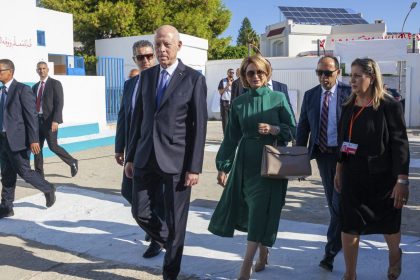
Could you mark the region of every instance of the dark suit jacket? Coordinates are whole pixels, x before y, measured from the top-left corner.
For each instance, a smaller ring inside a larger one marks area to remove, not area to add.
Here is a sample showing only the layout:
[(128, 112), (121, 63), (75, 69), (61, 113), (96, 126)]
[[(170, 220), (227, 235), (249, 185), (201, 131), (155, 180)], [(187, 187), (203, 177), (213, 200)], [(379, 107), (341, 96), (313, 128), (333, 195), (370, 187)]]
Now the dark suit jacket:
[(239, 78), (235, 80), (234, 80), (232, 84), (231, 91), (231, 105), (233, 101), (233, 100), (239, 96), (239, 95), (243, 94), (246, 89), (244, 88), (243, 87), (242, 82), (240, 78)]
[(293, 118), (295, 121), (296, 124), (295, 114), (289, 97), (287, 85), (283, 83), (281, 83), (277, 81), (272, 80), (273, 86), (273, 91), (283, 92), (284, 93), (291, 110)]
[(14, 80), (13, 81), (8, 90), (4, 113), (4, 117), (3, 122), (9, 145), (12, 151), (15, 152), (28, 149), (30, 144), (39, 142), (38, 123), (34, 96), (30, 87)]
[(115, 153), (124, 153), (124, 151), (128, 146), (130, 126), (131, 125), (132, 103), (132, 98), (134, 89), (137, 82), (140, 76), (138, 75), (128, 80), (124, 83), (124, 88), (120, 108), (118, 115), (115, 140)]
[[(402, 105), (391, 96), (386, 95), (373, 117), (373, 125), (366, 134), (366, 137), (369, 141), (367, 154), (362, 154), (358, 153), (359, 156), (366, 156), (368, 161), (368, 166), (370, 174), (382, 172), (391, 172), (395, 176), (402, 174), (408, 175), (409, 169), (409, 147)], [(348, 135), (350, 120), (353, 113), (353, 101), (351, 104), (344, 106), (340, 121), (338, 143), (341, 147), (342, 141), (348, 141)], [(343, 161), (345, 156), (340, 153), (339, 161)]]
[(158, 108), (155, 101), (160, 67), (157, 65), (142, 72), (140, 80), (140, 90), (134, 112), (132, 123), (133, 127), (127, 156), (127, 162), (133, 162), (135, 168), (145, 167), (149, 159), (151, 151), (154, 150), (160, 169), (164, 172), (170, 174), (179, 174), (186, 171), (197, 173), (201, 173), (204, 153), (207, 119), (206, 99), (207, 89), (204, 76), (197, 71), (184, 65), (180, 60), (178, 66), (174, 72)]
[[(315, 144), (316, 144), (319, 132), (320, 116), (320, 109), (322, 89), (320, 85), (318, 85), (313, 88), (305, 92), (304, 98), (302, 103), (299, 121), (297, 129), (297, 135), (296, 142), (298, 146), (308, 146), (308, 138), (309, 140), (309, 144), (308, 148), (311, 159), (315, 158), (314, 148)], [(339, 81), (337, 88), (337, 107), (336, 112), (337, 120), (337, 124), (339, 123), (339, 119), (341, 115), (341, 106), (345, 101), (351, 92), (351, 87), (340, 82)]]
[[(42, 99), (42, 105), (43, 117), (45, 124), (49, 125), (53, 122), (62, 123), (63, 121), (62, 116), (62, 112), (64, 104), (63, 89), (61, 82), (50, 77), (48, 77), (47, 81), (44, 86), (44, 89)], [(35, 98), (35, 102), (38, 91), (38, 87), (40, 86), (40, 82), (37, 82), (32, 88)]]

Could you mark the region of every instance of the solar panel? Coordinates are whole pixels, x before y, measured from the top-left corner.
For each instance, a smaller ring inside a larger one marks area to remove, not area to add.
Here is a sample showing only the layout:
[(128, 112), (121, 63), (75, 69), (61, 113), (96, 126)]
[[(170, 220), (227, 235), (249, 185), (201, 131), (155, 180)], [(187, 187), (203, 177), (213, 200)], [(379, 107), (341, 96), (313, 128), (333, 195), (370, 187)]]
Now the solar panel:
[(279, 9), (286, 19), (293, 20), (294, 23), (317, 25), (340, 25), (359, 24), (361, 23), (365, 24), (369, 23), (353, 10), (340, 8), (325, 8), (303, 7), (291, 7), (279, 6)]

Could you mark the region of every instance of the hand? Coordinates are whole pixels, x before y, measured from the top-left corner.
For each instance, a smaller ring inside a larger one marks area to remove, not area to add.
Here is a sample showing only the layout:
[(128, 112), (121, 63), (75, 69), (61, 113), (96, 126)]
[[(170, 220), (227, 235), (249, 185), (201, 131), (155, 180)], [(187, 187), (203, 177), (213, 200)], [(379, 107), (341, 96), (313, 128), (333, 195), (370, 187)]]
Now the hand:
[(197, 184), (198, 184), (199, 175), (198, 173), (194, 173), (186, 172), (185, 179), (185, 181), (184, 186), (191, 187)]
[(125, 165), (124, 169), (125, 173), (126, 176), (131, 179), (133, 178), (133, 163), (131, 162), (126, 162)]
[(124, 153), (115, 153), (115, 157), (117, 164), (121, 165), (122, 167), (124, 163)]
[(400, 209), (404, 206), (402, 205), (406, 205), (408, 200), (409, 194), (409, 190), (407, 185), (399, 184), (401, 183), (396, 183), (393, 189), (391, 196), (391, 198), (394, 198), (394, 207), (398, 209)]
[(31, 143), (30, 146), (30, 148), (33, 154), (35, 155), (39, 154), (41, 150), (39, 144), (40, 143)]
[(261, 135), (266, 135), (270, 134), (271, 129), (272, 129), (270, 125), (265, 123), (259, 123), (258, 126), (258, 133), (263, 134)]
[(54, 132), (58, 131), (58, 125), (60, 125), (56, 122), (52, 122), (51, 129), (52, 132)]
[(340, 172), (336, 172), (334, 179), (334, 186), (335, 190), (339, 193), (341, 193), (342, 186), (341, 183), (341, 174)]
[(223, 171), (219, 171), (217, 177), (217, 184), (218, 184), (223, 187), (225, 187), (227, 179), (227, 174)]

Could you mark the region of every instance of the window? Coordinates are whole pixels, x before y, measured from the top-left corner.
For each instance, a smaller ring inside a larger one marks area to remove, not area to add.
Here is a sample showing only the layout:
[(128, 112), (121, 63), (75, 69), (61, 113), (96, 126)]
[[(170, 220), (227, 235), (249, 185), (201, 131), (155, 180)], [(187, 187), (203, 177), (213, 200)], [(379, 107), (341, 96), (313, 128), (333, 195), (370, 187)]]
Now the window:
[(45, 41), (45, 31), (37, 30), (37, 45), (40, 46), (46, 46)]

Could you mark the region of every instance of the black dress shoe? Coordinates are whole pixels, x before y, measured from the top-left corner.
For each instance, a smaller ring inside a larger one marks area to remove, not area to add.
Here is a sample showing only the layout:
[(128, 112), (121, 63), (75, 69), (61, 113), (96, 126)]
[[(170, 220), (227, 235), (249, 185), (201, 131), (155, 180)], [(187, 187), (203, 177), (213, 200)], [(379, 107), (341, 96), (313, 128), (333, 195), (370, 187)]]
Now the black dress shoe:
[(151, 240), (151, 239), (150, 235), (146, 233), (144, 238), (146, 242), (150, 242)]
[(51, 192), (45, 193), (44, 193), (46, 200), (46, 207), (48, 208), (54, 205), (55, 201), (56, 201), (56, 197), (55, 192), (56, 190), (54, 186), (53, 189)]
[(72, 177), (76, 176), (76, 175), (78, 172), (78, 160), (76, 160), (70, 165), (71, 171), (71, 175)]
[(0, 207), (0, 219), (7, 217), (10, 217), (14, 215), (14, 213), (13, 209), (12, 209), (5, 207)]
[(157, 256), (162, 250), (162, 248), (160, 244), (153, 240), (152, 241), (146, 251), (144, 252), (143, 257), (144, 258), (151, 258)]
[(320, 261), (319, 266), (326, 270), (330, 271), (331, 272), (333, 271), (333, 267), (334, 257), (330, 255), (324, 255), (323, 259)]

